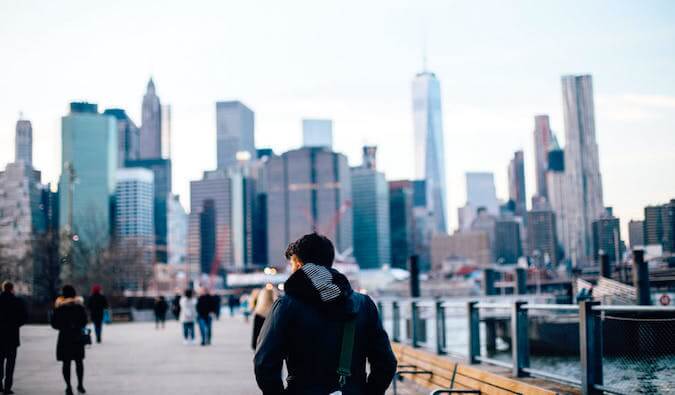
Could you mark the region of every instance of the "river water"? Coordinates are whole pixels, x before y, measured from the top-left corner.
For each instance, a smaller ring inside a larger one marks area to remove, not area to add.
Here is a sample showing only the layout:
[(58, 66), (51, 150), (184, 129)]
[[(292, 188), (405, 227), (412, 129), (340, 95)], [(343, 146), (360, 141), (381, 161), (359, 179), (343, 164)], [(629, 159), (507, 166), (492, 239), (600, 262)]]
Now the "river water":
[[(652, 357), (637, 355), (626, 355), (622, 356), (603, 356), (603, 371), (604, 385), (619, 393), (628, 394), (675, 394), (675, 355)], [(581, 381), (581, 373), (579, 355), (530, 355), (530, 364), (531, 368)], [(466, 359), (468, 352), (468, 321), (464, 312), (457, 314), (450, 313), (446, 315), (446, 352), (451, 355)], [(436, 348), (436, 330), (434, 321), (430, 312), (421, 310), (421, 317), (426, 323), (424, 332), (426, 339), (419, 345), (435, 353)], [(508, 349), (508, 345), (499, 338), (497, 342), (497, 351), (491, 358), (510, 363), (512, 362), (511, 353)], [(409, 331), (404, 323), (405, 312), (401, 312), (402, 321), (399, 333), (402, 341), (409, 341)], [(481, 335), (482, 355), (487, 355), (484, 324), (481, 324)], [(391, 338), (393, 332), (393, 323), (391, 319), (385, 319), (384, 325)], [(672, 342), (675, 333), (664, 334)]]

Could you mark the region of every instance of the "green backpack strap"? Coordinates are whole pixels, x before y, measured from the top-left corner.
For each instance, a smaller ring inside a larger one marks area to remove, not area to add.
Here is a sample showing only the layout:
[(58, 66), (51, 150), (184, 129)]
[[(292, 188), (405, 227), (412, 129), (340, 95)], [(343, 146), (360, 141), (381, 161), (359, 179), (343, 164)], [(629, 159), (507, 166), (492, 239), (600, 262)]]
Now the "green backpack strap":
[(347, 379), (351, 374), (351, 366), (354, 342), (355, 328), (356, 324), (354, 318), (345, 322), (343, 330), (343, 335), (338, 370), (337, 368), (339, 388), (342, 389), (346, 384)]

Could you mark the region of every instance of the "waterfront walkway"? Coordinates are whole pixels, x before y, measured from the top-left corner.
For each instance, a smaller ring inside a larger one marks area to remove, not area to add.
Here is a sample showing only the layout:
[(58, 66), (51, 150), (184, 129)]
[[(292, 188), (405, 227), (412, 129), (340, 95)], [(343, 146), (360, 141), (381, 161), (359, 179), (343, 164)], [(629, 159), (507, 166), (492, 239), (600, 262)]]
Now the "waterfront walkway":
[[(252, 363), (253, 353), (250, 348), (250, 325), (237, 318), (222, 317), (220, 321), (214, 321), (213, 345), (207, 348), (196, 345), (187, 346), (182, 343), (180, 324), (175, 321), (168, 322), (165, 331), (155, 331), (153, 323), (124, 323), (105, 326), (102, 345), (95, 344), (86, 350), (85, 369), (85, 386), (88, 394), (96, 395), (121, 394), (167, 395), (172, 394), (259, 394), (253, 374)], [(38, 395), (63, 394), (65, 386), (61, 374), (61, 365), (55, 358), (56, 331), (46, 326), (27, 326), (22, 329), (22, 342), (17, 361), (14, 390), (17, 395)], [(76, 385), (75, 370), (73, 366), (72, 381)]]
[[(161, 331), (154, 330), (154, 323), (122, 323), (104, 326), (103, 344), (95, 344), (86, 350), (85, 369), (85, 387), (90, 395), (134, 394), (153, 395), (173, 395), (259, 394), (253, 374), (253, 353), (250, 347), (251, 324), (238, 317), (223, 316), (220, 321), (214, 321), (213, 346), (183, 345), (180, 325), (175, 321), (167, 322), (166, 329)], [(14, 389), (16, 395), (63, 395), (65, 386), (61, 374), (61, 363), (55, 360), (55, 351), (57, 332), (50, 327), (29, 325), (22, 328), (22, 342), (17, 360)], [(399, 390), (399, 395), (418, 394), (415, 390), (404, 385)], [(72, 384), (76, 386), (75, 367), (72, 367)]]

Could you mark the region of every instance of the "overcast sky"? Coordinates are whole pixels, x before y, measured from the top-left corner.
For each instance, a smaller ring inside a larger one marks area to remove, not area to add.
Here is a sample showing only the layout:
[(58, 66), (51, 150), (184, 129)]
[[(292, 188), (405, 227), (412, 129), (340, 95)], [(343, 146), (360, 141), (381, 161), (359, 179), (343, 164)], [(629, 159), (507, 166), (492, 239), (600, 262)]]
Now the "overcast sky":
[(148, 78), (153, 75), (162, 104), (172, 104), (174, 189), (188, 207), (189, 181), (200, 178), (202, 171), (215, 168), (215, 101), (239, 99), (256, 112), (256, 146), (272, 148), (278, 153), (300, 145), (302, 117), (325, 117), (334, 119), (335, 149), (347, 154), (352, 165), (360, 164), (360, 147), (365, 143), (379, 145), (379, 166), (389, 179), (407, 178), (413, 175), (412, 140), (411, 79), (422, 68), (422, 53), (426, 42), (428, 66), (441, 80), (450, 220), (456, 225), (456, 208), (465, 202), (464, 172), (477, 170), (495, 172), (499, 197), (507, 197), (507, 163), (516, 149), (525, 149), (528, 197), (534, 192), (533, 141), (533, 115), (550, 113), (553, 129), (564, 143), (560, 75), (572, 73), (591, 73), (594, 79), (596, 123), (605, 201), (625, 221), (641, 217), (644, 205), (664, 202), (675, 196), (675, 2), (671, 1), (351, 1), (55, 1), (0, 0), (0, 167), (13, 160), (14, 128), (20, 110), (34, 123), (34, 165), (43, 172), (45, 181), (56, 181), (60, 172), (60, 117), (66, 114), (69, 101), (84, 100), (99, 103), (99, 109), (122, 106), (139, 124), (142, 98)]

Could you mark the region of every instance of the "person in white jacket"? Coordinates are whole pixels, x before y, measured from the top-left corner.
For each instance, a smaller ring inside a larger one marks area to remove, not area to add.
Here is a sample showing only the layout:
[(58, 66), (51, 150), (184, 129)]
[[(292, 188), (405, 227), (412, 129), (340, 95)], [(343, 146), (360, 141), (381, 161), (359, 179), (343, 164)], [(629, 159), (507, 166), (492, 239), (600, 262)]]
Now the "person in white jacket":
[(194, 291), (191, 289), (187, 289), (184, 294), (184, 295), (180, 300), (180, 312), (179, 319), (183, 326), (183, 330), (184, 344), (194, 343), (195, 335), (195, 322), (197, 315), (196, 308), (197, 300), (194, 296)]

